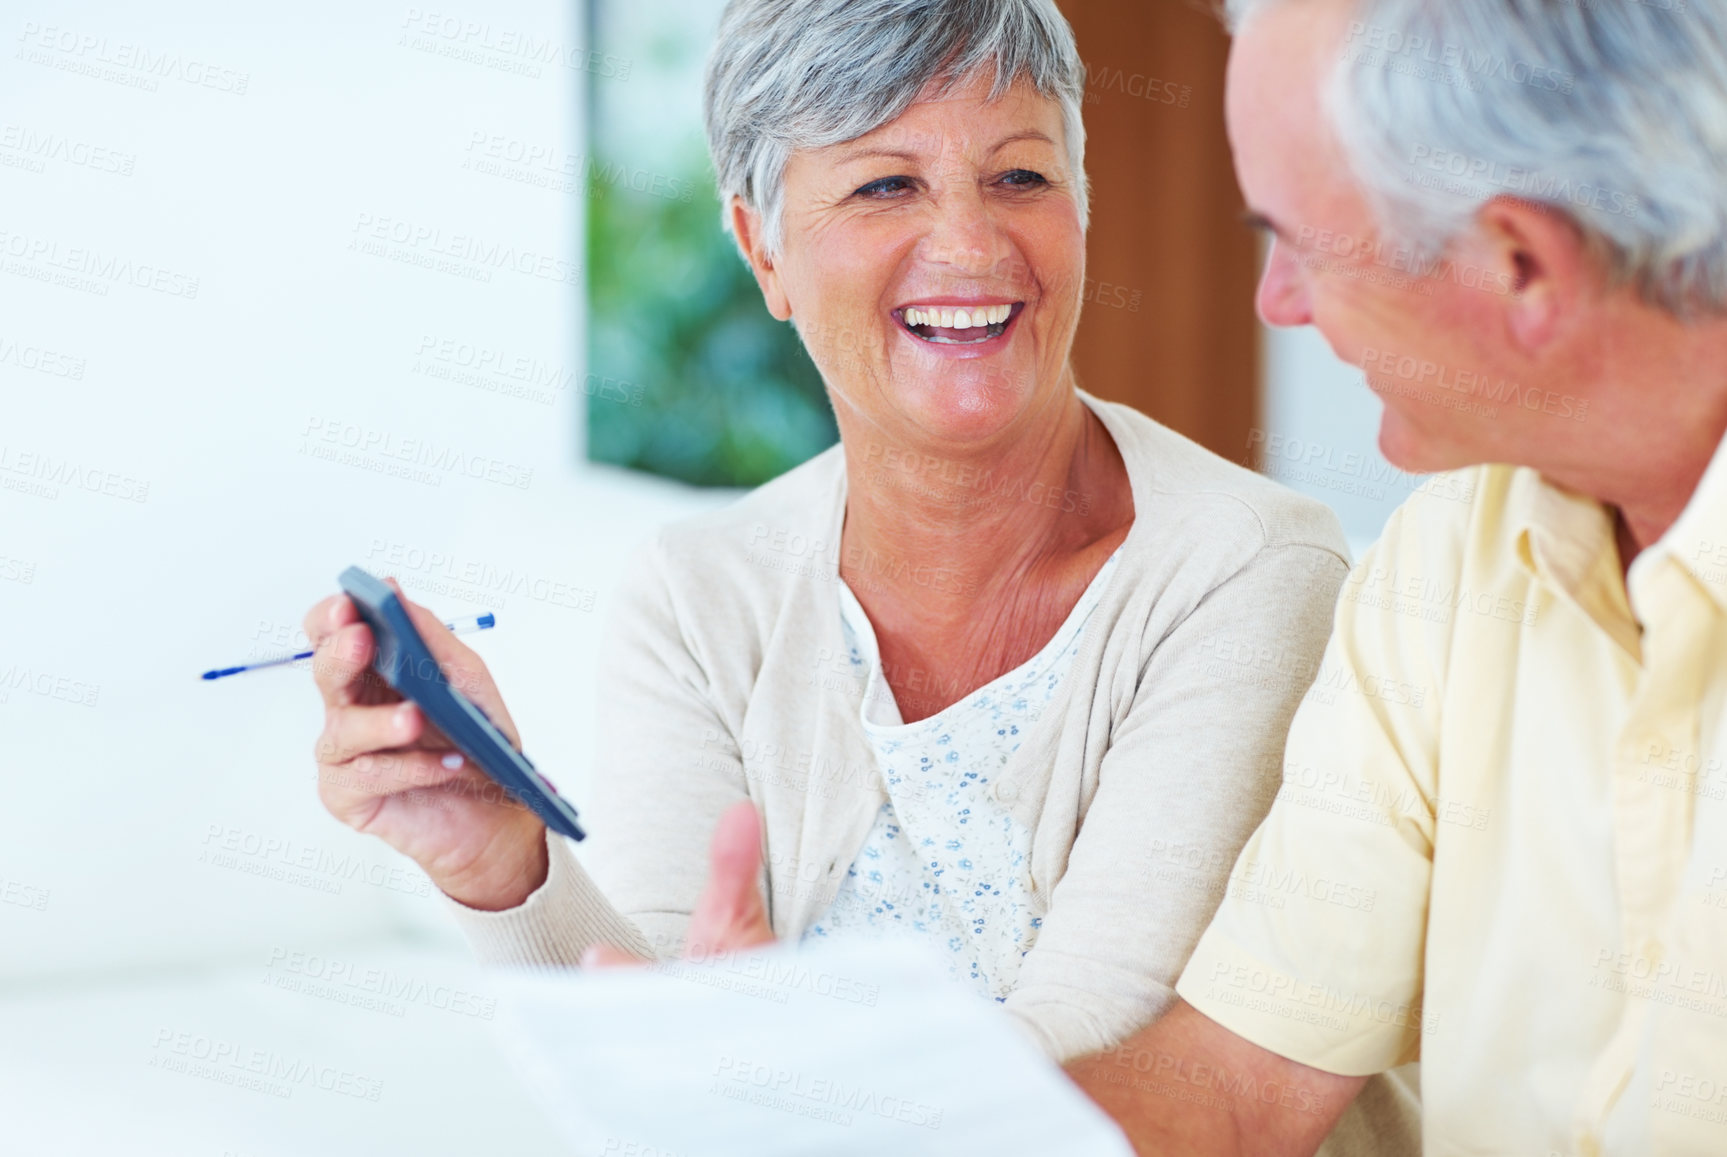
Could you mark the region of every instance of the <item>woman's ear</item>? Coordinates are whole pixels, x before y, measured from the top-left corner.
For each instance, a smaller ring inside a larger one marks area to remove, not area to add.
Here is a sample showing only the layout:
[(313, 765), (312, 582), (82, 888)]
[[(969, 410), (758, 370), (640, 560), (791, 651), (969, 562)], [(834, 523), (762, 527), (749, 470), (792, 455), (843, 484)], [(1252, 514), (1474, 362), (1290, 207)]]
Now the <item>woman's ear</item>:
[(789, 320), (792, 315), (791, 307), (778, 270), (767, 250), (760, 214), (746, 205), (740, 197), (733, 196), (729, 208), (733, 231), (744, 259), (748, 262), (762, 292), (766, 306), (772, 316), (781, 321)]

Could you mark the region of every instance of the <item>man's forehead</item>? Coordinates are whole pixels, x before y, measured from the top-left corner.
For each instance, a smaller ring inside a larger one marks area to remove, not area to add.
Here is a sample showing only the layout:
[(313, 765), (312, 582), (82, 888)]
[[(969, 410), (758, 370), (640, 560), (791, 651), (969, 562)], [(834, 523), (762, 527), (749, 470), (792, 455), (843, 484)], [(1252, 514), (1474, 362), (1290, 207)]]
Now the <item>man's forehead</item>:
[(1315, 132), (1322, 123), (1323, 90), (1341, 58), (1343, 35), (1354, 5), (1345, 0), (1287, 0), (1269, 5), (1246, 23), (1234, 40), (1229, 68), (1230, 114), (1241, 114), (1242, 128), (1255, 129), (1262, 133), (1281, 133), (1295, 128)]
[(1289, 0), (1272, 4), (1249, 20), (1237, 34), (1230, 59), (1228, 97), (1229, 130), (1239, 176), (1252, 207), (1292, 228), (1302, 222), (1287, 219), (1300, 206), (1315, 207), (1314, 201), (1342, 193), (1351, 177), (1324, 110), (1325, 91), (1337, 67), (1349, 18), (1355, 7), (1353, 0)]

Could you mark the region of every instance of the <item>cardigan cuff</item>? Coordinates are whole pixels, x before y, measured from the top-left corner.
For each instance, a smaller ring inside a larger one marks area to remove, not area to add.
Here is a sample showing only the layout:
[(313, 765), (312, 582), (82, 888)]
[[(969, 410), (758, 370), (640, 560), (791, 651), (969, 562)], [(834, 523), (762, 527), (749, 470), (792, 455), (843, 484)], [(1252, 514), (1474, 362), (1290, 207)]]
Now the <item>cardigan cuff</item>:
[(548, 879), (518, 907), (499, 911), (484, 911), (467, 906), (440, 892), (482, 965), (538, 968), (576, 967), (582, 953), (594, 944), (606, 943), (647, 956), (640, 932), (609, 903), (572, 854), (565, 840), (548, 829), (546, 833), (548, 860)]

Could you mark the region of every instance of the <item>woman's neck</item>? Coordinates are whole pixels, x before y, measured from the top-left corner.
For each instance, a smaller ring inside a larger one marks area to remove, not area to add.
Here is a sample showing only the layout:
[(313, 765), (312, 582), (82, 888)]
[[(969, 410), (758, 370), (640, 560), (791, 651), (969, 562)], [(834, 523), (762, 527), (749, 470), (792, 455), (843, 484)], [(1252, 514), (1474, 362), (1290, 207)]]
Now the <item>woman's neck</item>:
[(912, 441), (888, 438), (878, 426), (846, 430), (848, 493), (841, 542), (841, 573), (866, 606), (885, 600), (935, 622), (961, 619), (972, 607), (1028, 582), (1058, 578), (1072, 564), (1100, 566), (1103, 559), (1082, 559), (1088, 548), (1115, 548), (1134, 514), (1121, 455), (1099, 420), (1071, 389), (1055, 395), (1045, 412), (1029, 415), (1026, 436), (977, 454), (961, 456)]

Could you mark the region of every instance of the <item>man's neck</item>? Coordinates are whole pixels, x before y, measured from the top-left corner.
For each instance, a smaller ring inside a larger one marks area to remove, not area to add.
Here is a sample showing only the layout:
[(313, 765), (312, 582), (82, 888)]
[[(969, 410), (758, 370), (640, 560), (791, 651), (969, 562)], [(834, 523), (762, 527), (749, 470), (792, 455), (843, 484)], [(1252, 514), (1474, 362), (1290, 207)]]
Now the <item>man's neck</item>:
[(1592, 408), (1585, 439), (1563, 448), (1564, 462), (1549, 462), (1539, 467), (1548, 479), (1598, 500), (1617, 511), (1616, 530), (1623, 568), (1667, 533), (1691, 501), (1727, 430), (1727, 321), (1684, 321), (1643, 307), (1631, 323), (1590, 349), (1590, 357), (1571, 368), (1579, 373), (1593, 371), (1603, 404)]
[(1672, 479), (1672, 493), (1658, 496), (1651, 495), (1647, 500), (1617, 505), (1621, 549), (1627, 569), (1631, 560), (1661, 538), (1677, 520), (1692, 497), (1709, 462), (1706, 458), (1701, 464), (1688, 464), (1685, 470), (1675, 470)]
[[(1613, 469), (1593, 478), (1586, 473), (1569, 475), (1556, 472), (1547, 475), (1551, 480), (1596, 498), (1615, 512), (1615, 538), (1623, 574), (1628, 576), (1631, 565), (1642, 552), (1660, 539), (1677, 521), (1694, 494), (1713, 455), (1713, 446), (1683, 444), (1675, 445), (1656, 462), (1635, 463), (1619, 457)], [(1715, 445), (1727, 431), (1726, 424), (1714, 432)]]
[(1602, 448), (1599, 468), (1573, 482), (1558, 476), (1554, 479), (1595, 497), (1616, 510), (1617, 539), (1623, 568), (1627, 571), (1636, 557), (1668, 532), (1691, 501), (1727, 430), (1727, 398), (1723, 398), (1718, 413), (1675, 417), (1662, 438), (1657, 435), (1637, 440), (1638, 444)]

